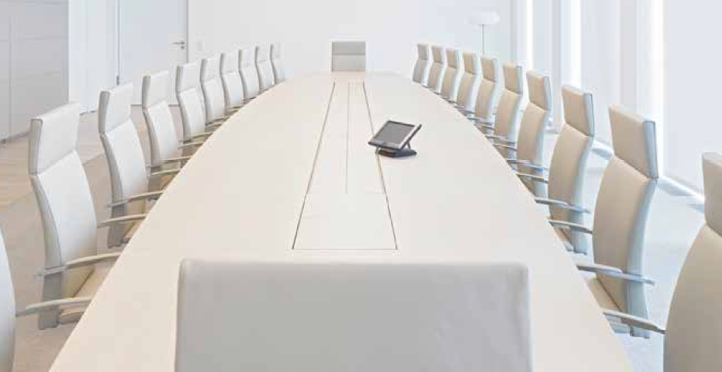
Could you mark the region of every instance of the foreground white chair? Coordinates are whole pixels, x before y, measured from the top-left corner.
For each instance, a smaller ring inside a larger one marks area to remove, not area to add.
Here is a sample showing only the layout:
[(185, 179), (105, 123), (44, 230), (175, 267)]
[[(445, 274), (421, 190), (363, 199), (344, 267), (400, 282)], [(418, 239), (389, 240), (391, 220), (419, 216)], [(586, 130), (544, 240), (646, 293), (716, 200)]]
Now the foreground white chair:
[(332, 43), (332, 51), (331, 68), (332, 72), (362, 72), (366, 71), (366, 43), (362, 41), (337, 41)]
[(122, 224), (133, 224), (145, 218), (142, 214), (108, 220), (98, 225), (90, 188), (82, 162), (76, 148), (80, 113), (78, 104), (68, 104), (32, 120), (29, 137), (29, 174), (39, 207), (43, 226), (45, 246), (45, 269), (39, 274), (43, 279), (42, 301), (61, 305), (66, 302), (71, 308), (58, 307), (43, 309), (40, 313), (38, 324), (40, 330), (78, 321), (84, 311), (83, 302), (89, 303), (110, 269), (109, 263), (117, 259), (119, 253), (97, 254), (97, 227), (107, 227)]
[(183, 149), (196, 148), (208, 137), (212, 134), (212, 129), (218, 127), (220, 123), (206, 125), (206, 117), (202, 99), (199, 91), (200, 77), (200, 66), (196, 63), (188, 63), (177, 67), (176, 80), (176, 95), (181, 111), (183, 130)]
[(426, 44), (417, 44), (418, 58), (415, 64), (412, 80), (426, 87), (428, 86), (429, 76), (432, 64), (431, 57), (431, 49), (430, 45)]
[[(595, 135), (595, 126), (593, 102), (592, 95), (571, 87), (562, 87), (562, 93), (565, 121), (555, 146), (551, 161), (548, 178), (539, 175), (520, 172), (519, 175), (522, 179), (547, 184), (548, 192), (548, 198), (538, 198), (538, 202), (549, 206), (551, 220), (557, 220), (568, 221), (577, 224), (583, 224), (586, 210), (582, 205), (582, 192), (587, 160), (593, 144)], [(586, 237), (582, 233), (565, 229), (556, 229), (557, 234), (562, 240), (569, 251), (581, 254), (588, 254), (588, 243)]]
[(433, 63), (430, 72), (428, 86), (432, 91), (438, 94), (441, 94), (441, 90), (443, 85), (444, 79), (448, 65), (447, 60), (447, 56), (446, 52), (444, 48), (439, 46), (433, 46), (432, 51)]
[[(552, 103), (551, 84), (549, 78), (530, 71), (527, 75), (527, 82), (529, 93), (529, 102), (524, 111), (521, 122), (518, 143), (514, 145), (502, 144), (495, 144), (496, 148), (501, 148), (514, 156), (507, 157), (507, 162), (518, 170), (534, 175), (543, 176), (547, 170), (543, 165), (544, 133), (546, 126), (550, 119)], [(546, 184), (523, 179), (527, 187), (536, 195), (540, 197), (546, 197)]]
[(179, 139), (171, 111), (167, 99), (170, 81), (169, 73), (164, 71), (151, 75), (144, 76), (142, 91), (142, 108), (146, 124), (148, 129), (151, 160), (150, 165), (152, 173), (161, 171), (169, 167), (176, 168), (183, 165), (191, 156), (180, 156), (179, 149)]
[(264, 92), (273, 87), (275, 83), (274, 82), (273, 70), (270, 59), (270, 47), (267, 45), (260, 45), (256, 47), (256, 67), (258, 72), (260, 92)]
[[(592, 235), (594, 263), (578, 263), (578, 269), (592, 274), (585, 274), (585, 278), (600, 307), (606, 310), (626, 313), (639, 318), (648, 318), (644, 285), (655, 283), (643, 276), (643, 256), (647, 218), (659, 176), (657, 158), (655, 123), (644, 119), (619, 107), (612, 106), (610, 110), (611, 127), (615, 154), (609, 163), (602, 179), (594, 216), (594, 231), (576, 223), (556, 220), (549, 221), (554, 227)], [(630, 333), (634, 336), (648, 337), (648, 332), (612, 321), (613, 328), (619, 333)]]
[[(504, 64), (504, 70), (505, 88), (500, 101), (493, 125), (485, 124), (483, 120), (473, 119), (492, 142), (511, 146), (515, 146), (518, 138), (520, 110), (524, 94), (523, 81), (523, 68), (520, 66)], [(502, 151), (503, 155), (508, 152)]]
[(722, 158), (717, 154), (705, 154), (702, 159), (704, 164), (706, 225), (700, 231), (690, 250), (679, 276), (670, 309), (666, 330), (645, 319), (618, 312), (605, 311), (605, 315), (628, 326), (665, 334), (664, 351), (664, 372), (697, 372), (718, 371), (722, 365), (722, 321), (719, 316), (722, 311), (722, 298), (719, 294), (719, 289), (722, 285), (722, 226), (720, 218), (722, 211)]
[(239, 53), (235, 52), (230, 52), (221, 54), (221, 79), (225, 101), (225, 108), (226, 112), (234, 112), (241, 108), (245, 102), (243, 86), (239, 68)]
[(353, 372), (384, 371), (406, 372), (429, 371), (461, 372), (490, 370), (512, 372), (531, 372), (531, 350), (527, 268), (516, 265), (472, 263), (454, 264), (394, 264), (294, 263), (288, 264), (185, 261), (181, 267), (179, 284), (175, 371), (254, 371), (258, 370), (277, 371)]
[(464, 71), (459, 88), (457, 107), (462, 113), (467, 114), (473, 113), (475, 109), (480, 87), (483, 77), (480, 58), (478, 54), (470, 52), (463, 53), (464, 65)]
[(280, 84), (286, 80), (285, 71), (283, 67), (281, 56), (281, 43), (275, 43), (271, 45), (271, 63), (273, 68), (274, 80), (275, 84)]
[[(226, 106), (225, 96), (220, 75), (220, 57), (219, 55), (202, 59), (201, 66), (201, 74), (200, 78), (201, 84), (201, 89), (203, 96), (205, 105), (206, 123), (221, 123), (228, 119), (234, 111), (228, 112)], [(234, 108), (236, 111), (238, 108)]]
[(255, 48), (247, 48), (239, 51), (239, 67), (244, 89), (244, 97), (247, 102), (257, 97), (260, 93), (260, 89), (258, 71), (255, 63), (256, 55)]
[(446, 71), (442, 85), (441, 96), (449, 102), (453, 104), (457, 103), (459, 89), (464, 72), (464, 62), (462, 52), (458, 50), (447, 49), (446, 51), (447, 55), (448, 67)]
[[(98, 128), (102, 144), (106, 154), (110, 176), (112, 193), (111, 216), (115, 218), (146, 213), (148, 201), (156, 200), (162, 195), (162, 191), (155, 191), (150, 189), (150, 180), (174, 176), (179, 169), (167, 170), (149, 174), (146, 164), (142, 147), (136, 127), (131, 118), (131, 108), (134, 90), (132, 84), (128, 84), (106, 91), (101, 92), (99, 105), (98, 116), (99, 123)], [(120, 246), (128, 242), (139, 223), (119, 225), (111, 227), (108, 237), (108, 247)]]
[(490, 125), (494, 123), (495, 112), (495, 108), (502, 90), (502, 86), (499, 82), (500, 78), (500, 69), (498, 60), (494, 59), (482, 58), (481, 61), (483, 77), (480, 87), (475, 108), (473, 113), (467, 112), (468, 119), (474, 121), (478, 127), (483, 124)]

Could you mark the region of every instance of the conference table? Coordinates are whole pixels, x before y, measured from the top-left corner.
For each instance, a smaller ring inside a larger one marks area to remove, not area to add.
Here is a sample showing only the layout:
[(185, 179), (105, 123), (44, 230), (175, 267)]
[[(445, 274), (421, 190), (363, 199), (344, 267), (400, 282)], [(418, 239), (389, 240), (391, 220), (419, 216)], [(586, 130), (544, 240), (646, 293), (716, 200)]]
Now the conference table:
[[(401, 262), (412, 259), (457, 259), (523, 263), (529, 267), (531, 333), (534, 371), (563, 372), (595, 371), (614, 372), (632, 371), (631, 364), (570, 257), (547, 221), (545, 213), (495, 149), (467, 119), (437, 95), (406, 78), (388, 73), (322, 73), (289, 80), (267, 91), (235, 114), (205, 143), (165, 191), (122, 254), (50, 369), (55, 372), (126, 371), (172, 372), (174, 368), (177, 287), (180, 263), (185, 259), (290, 261), (299, 260), (353, 260), (372, 259), (382, 262)], [(411, 146), (419, 153), (413, 158), (395, 159), (377, 156), (367, 140), (388, 120), (424, 124)]]

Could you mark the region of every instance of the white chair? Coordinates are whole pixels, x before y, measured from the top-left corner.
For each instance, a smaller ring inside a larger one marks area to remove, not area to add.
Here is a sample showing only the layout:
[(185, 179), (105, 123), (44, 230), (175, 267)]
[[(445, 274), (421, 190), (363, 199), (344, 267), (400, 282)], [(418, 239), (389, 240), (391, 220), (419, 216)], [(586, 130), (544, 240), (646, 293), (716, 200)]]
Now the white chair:
[(722, 158), (717, 154), (704, 154), (703, 159), (705, 194), (706, 224), (698, 234), (688, 254), (679, 276), (672, 300), (666, 330), (645, 319), (618, 312), (604, 311), (609, 318), (623, 323), (629, 326), (665, 334), (664, 351), (664, 372), (697, 372), (718, 371), (722, 365), (722, 322), (719, 316), (722, 311), (722, 298), (719, 294), (719, 289), (722, 285), (722, 228), (720, 216), (722, 205), (720, 189), (722, 185)]
[(167, 99), (170, 83), (169, 72), (164, 71), (155, 74), (144, 76), (142, 91), (142, 108), (146, 124), (148, 129), (151, 160), (150, 164), (152, 172), (162, 171), (168, 167), (174, 167), (182, 166), (191, 156), (180, 156), (179, 149), (179, 140), (172, 114)]
[[(134, 90), (132, 84), (127, 84), (113, 89), (101, 92), (98, 113), (98, 126), (101, 142), (105, 151), (110, 175), (112, 192), (111, 217), (117, 218), (132, 215), (141, 215), (145, 213), (148, 206), (146, 202), (157, 199), (162, 195), (162, 191), (150, 191), (150, 180), (176, 175), (179, 169), (167, 170), (149, 174), (145, 161), (144, 155), (137, 129), (131, 118), (131, 108)], [(114, 247), (121, 246), (127, 242), (139, 226), (139, 223), (112, 226), (108, 235), (108, 247)]]
[(362, 41), (345, 41), (341, 42), (337, 41), (332, 43), (332, 51), (331, 70), (334, 72), (362, 72), (366, 71), (366, 43)]
[(177, 67), (176, 80), (176, 95), (180, 106), (183, 128), (183, 149), (196, 148), (208, 137), (213, 133), (209, 130), (220, 125), (218, 123), (210, 125), (206, 125), (206, 118), (200, 91), (200, 65), (197, 63), (188, 63)]
[[(551, 83), (549, 78), (533, 72), (527, 72), (527, 82), (529, 93), (529, 102), (522, 117), (517, 145), (511, 145), (498, 143), (494, 145), (505, 150), (513, 155), (508, 158), (506, 162), (525, 173), (542, 176), (547, 169), (543, 165), (544, 132), (550, 119), (552, 103)], [(546, 197), (546, 184), (523, 179), (527, 187), (536, 195), (540, 197)]]
[[(644, 285), (655, 283), (643, 276), (643, 256), (646, 224), (652, 198), (655, 192), (659, 175), (657, 157), (655, 123), (644, 119), (619, 107), (614, 106), (609, 109), (615, 157), (610, 160), (603, 177), (598, 196), (594, 218), (594, 231), (579, 224), (557, 220), (550, 221), (555, 228), (570, 230), (592, 235), (594, 263), (578, 263), (578, 268), (588, 274), (584, 275), (591, 290), (601, 307), (606, 310), (626, 313), (639, 318), (648, 318)], [(648, 337), (649, 332), (612, 321), (613, 328), (619, 333), (630, 333), (634, 336)]]
[(274, 80), (275, 84), (280, 84), (286, 80), (285, 71), (283, 67), (281, 56), (281, 43), (273, 43), (271, 46), (271, 63), (273, 68)]
[(463, 52), (464, 66), (464, 71), (459, 88), (457, 103), (457, 107), (463, 114), (471, 114), (474, 112), (476, 105), (480, 87), (483, 77), (480, 58), (478, 54), (470, 52)]
[(528, 372), (532, 370), (527, 268), (511, 264), (465, 263), (429, 264), (401, 263), (393, 264), (295, 263), (291, 264), (185, 261), (181, 264), (178, 299), (175, 371), (258, 371), (276, 371), (353, 372), (386, 371), (402, 372), (435, 371), (461, 372), (489, 370), (511, 372)]
[[(80, 113), (78, 104), (68, 104), (32, 120), (29, 136), (29, 175), (39, 207), (44, 231), (45, 253), (45, 268), (39, 275), (43, 279), (42, 301), (58, 304), (81, 305), (90, 301), (110, 269), (109, 263), (117, 259), (120, 253), (97, 254), (97, 227), (108, 227), (120, 224), (133, 224), (143, 219), (144, 215), (135, 215), (112, 219), (98, 225), (90, 188), (82, 162), (76, 148)], [(85, 307), (61, 308), (49, 309), (40, 312), (38, 325), (40, 329), (50, 328), (79, 321)]]
[(441, 94), (442, 87), (446, 70), (448, 66), (447, 60), (447, 56), (446, 52), (444, 48), (439, 46), (432, 46), (432, 53), (433, 61), (429, 76), (428, 87), (430, 89), (437, 94)]
[(464, 72), (464, 62), (462, 52), (458, 50), (446, 49), (448, 67), (446, 71), (442, 85), (441, 96), (449, 102), (454, 104), (457, 102), (459, 89)]
[(273, 87), (274, 85), (274, 81), (273, 70), (270, 59), (270, 47), (267, 45), (260, 45), (256, 47), (256, 67), (258, 71), (259, 83), (260, 91), (263, 92)]
[[(505, 64), (504, 71), (505, 89), (501, 97), (493, 125), (486, 124), (481, 120), (473, 119), (486, 134), (487, 138), (497, 143), (508, 145), (515, 146), (518, 138), (520, 110), (524, 94), (523, 83), (524, 72), (521, 66)], [(502, 151), (503, 155), (507, 151)]]
[(221, 79), (225, 100), (226, 112), (231, 112), (236, 111), (242, 107), (245, 102), (243, 84), (239, 69), (239, 53), (235, 52), (230, 52), (221, 54)]
[(468, 118), (478, 124), (485, 124), (490, 125), (494, 123), (495, 111), (496, 105), (502, 90), (502, 84), (499, 83), (501, 74), (498, 60), (485, 58), (482, 57), (481, 61), (483, 77), (477, 98), (475, 108), (473, 113), (467, 113)]
[(220, 123), (225, 121), (233, 111), (227, 112), (226, 106), (225, 96), (220, 75), (220, 55), (202, 59), (201, 66), (201, 74), (200, 78), (201, 84), (201, 90), (204, 98), (205, 108), (206, 123)]
[(431, 57), (431, 49), (430, 45), (426, 44), (417, 44), (418, 58), (415, 65), (412, 80), (424, 86), (428, 86), (429, 75), (431, 68), (432, 64)]
[(260, 93), (259, 79), (258, 72), (255, 62), (256, 56), (256, 52), (255, 48), (247, 48), (239, 51), (239, 67), (244, 89), (244, 95), (246, 102), (250, 101), (257, 97)]
[[(568, 221), (577, 224), (583, 224), (586, 210), (582, 205), (582, 192), (587, 160), (593, 144), (595, 135), (595, 127), (593, 99), (591, 94), (567, 86), (562, 88), (565, 123), (557, 140), (551, 161), (548, 178), (538, 175), (519, 172), (520, 178), (536, 182), (547, 184), (548, 198), (541, 198), (536, 201), (549, 206), (551, 220)], [(565, 247), (572, 252), (580, 254), (588, 254), (588, 242), (583, 233), (561, 229), (556, 229), (557, 234), (565, 243)]]

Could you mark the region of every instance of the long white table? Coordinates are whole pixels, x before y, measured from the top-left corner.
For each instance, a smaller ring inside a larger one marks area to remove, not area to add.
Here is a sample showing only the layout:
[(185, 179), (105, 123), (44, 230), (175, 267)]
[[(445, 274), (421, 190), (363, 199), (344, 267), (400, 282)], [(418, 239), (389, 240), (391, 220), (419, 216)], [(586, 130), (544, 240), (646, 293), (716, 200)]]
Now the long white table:
[[(415, 259), (460, 259), (525, 263), (530, 268), (532, 337), (535, 371), (564, 372), (595, 371), (611, 372), (632, 371), (631, 365), (568, 255), (535, 202), (498, 153), (466, 119), (436, 95), (402, 77), (386, 74), (344, 74), (319, 74), (292, 80), (277, 86), (250, 103), (214, 134), (175, 179), (125, 250), (53, 365), (54, 372), (127, 371), (172, 372), (174, 364), (177, 280), (180, 262), (185, 258), (286, 261), (302, 259), (339, 260), (369, 258), (391, 262)], [(366, 143), (374, 131), (388, 119), (423, 123), (424, 127), (412, 144), (420, 155), (407, 159), (378, 158)]]

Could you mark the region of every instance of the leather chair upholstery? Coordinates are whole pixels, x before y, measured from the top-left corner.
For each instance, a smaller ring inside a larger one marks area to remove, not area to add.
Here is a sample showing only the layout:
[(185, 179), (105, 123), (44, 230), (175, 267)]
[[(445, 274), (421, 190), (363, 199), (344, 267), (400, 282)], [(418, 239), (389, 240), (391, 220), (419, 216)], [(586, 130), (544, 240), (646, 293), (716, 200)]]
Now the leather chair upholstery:
[[(131, 108), (134, 90), (132, 84), (127, 84), (113, 89), (101, 92), (98, 114), (100, 136), (106, 155), (111, 180), (112, 202), (117, 203), (124, 201), (133, 196), (149, 192), (149, 173), (147, 169), (141, 142), (136, 127), (131, 118)], [(111, 226), (108, 238), (108, 247), (114, 247), (119, 246), (127, 242), (127, 237), (133, 229), (137, 228), (137, 224)], [(142, 201), (114, 206), (111, 210), (111, 217), (145, 214), (146, 210), (146, 202)]]
[(15, 316), (16, 308), (14, 294), (14, 289), (10, 272), (10, 269), (3, 239), (0, 233), (0, 372), (12, 372), (15, 346), (15, 332), (16, 326)]
[(473, 113), (475, 108), (480, 87), (483, 77), (480, 59), (478, 54), (470, 52), (463, 52), (464, 68), (464, 73), (463, 73), (459, 88), (458, 99), (457, 99), (460, 110), (465, 113)]
[[(97, 221), (91, 191), (82, 162), (76, 150), (80, 110), (78, 104), (68, 104), (38, 117), (32, 120), (29, 136), (29, 173), (31, 182), (39, 207), (43, 227), (45, 247), (45, 268), (62, 267), (75, 260), (97, 255)], [(90, 265), (42, 276), (42, 301), (51, 301), (76, 297), (92, 297), (110, 268), (109, 266), (98, 266)], [(55, 327), (59, 325), (76, 322), (82, 314), (82, 309), (57, 309), (39, 313), (38, 327), (42, 329)], [(131, 87), (129, 94), (131, 98), (133, 92)]]
[(149, 138), (151, 162), (150, 164), (152, 168), (160, 170), (170, 160), (179, 156), (179, 141), (172, 115), (167, 99), (170, 86), (170, 78), (168, 72), (165, 71), (145, 76), (143, 80), (142, 95), (142, 109), (148, 130)]
[(428, 86), (429, 75), (431, 68), (432, 64), (431, 55), (431, 49), (430, 45), (426, 44), (417, 44), (418, 58), (415, 65), (412, 80), (426, 87)]
[(223, 86), (220, 76), (220, 55), (204, 58), (201, 63), (201, 88), (205, 104), (205, 117), (206, 123), (212, 123), (226, 119), (226, 104)]
[(175, 370), (179, 372), (208, 370), (217, 371), (254, 371), (260, 366), (269, 371), (361, 372), (366, 371), (471, 371), (494, 370), (512, 372), (530, 372), (532, 368), (527, 269), (519, 265), (471, 263), (440, 265), (417, 263), (382, 264), (366, 263), (295, 263), (289, 264), (186, 261), (181, 266), (179, 282)]
[(703, 155), (703, 164), (705, 191), (706, 224), (698, 234), (690, 250), (678, 279), (669, 314), (664, 349), (664, 372), (697, 372), (718, 370), (722, 363), (722, 322), (718, 314), (722, 314), (722, 299), (719, 290), (722, 286), (722, 214), (722, 155), (709, 153)]
[(334, 41), (331, 46), (332, 51), (331, 68), (332, 72), (362, 72), (366, 71), (366, 43), (362, 41)]
[[(593, 246), (594, 262), (599, 265), (617, 268), (628, 274), (643, 276), (643, 259), (646, 225), (652, 198), (656, 189), (659, 176), (657, 152), (655, 123), (640, 117), (620, 107), (614, 106), (609, 109), (615, 156), (610, 161), (604, 173), (597, 201), (594, 217)], [(605, 295), (612, 300), (615, 307), (609, 310), (620, 311), (641, 318), (648, 318), (644, 282), (621, 279), (613, 276), (599, 274), (592, 278), (586, 278), (603, 308), (611, 305)], [(632, 329), (634, 335), (645, 336), (647, 332), (641, 332)]]
[[(591, 150), (596, 132), (595, 127), (593, 99), (592, 94), (567, 86), (562, 88), (562, 94), (565, 122), (557, 141), (552, 157), (549, 173), (548, 195), (550, 199), (558, 200), (574, 206), (582, 206), (583, 202), (582, 193), (585, 173), (588, 157)], [(581, 233), (564, 230), (557, 230), (558, 235), (567, 242), (567, 248), (578, 254), (588, 254), (588, 238)], [(562, 220), (580, 224), (584, 224), (584, 213), (551, 206), (550, 211), (551, 218), (555, 220)]]
[(464, 60), (461, 51), (457, 50), (447, 49), (446, 51), (447, 55), (448, 67), (446, 71), (442, 85), (441, 96), (451, 102), (456, 104), (458, 97), (459, 89), (464, 72)]
[(197, 63), (188, 63), (177, 67), (176, 82), (176, 95), (180, 106), (183, 128), (183, 138), (185, 142), (189, 142), (206, 132), (206, 117), (200, 90), (200, 65)]
[(286, 79), (285, 72), (282, 61), (281, 50), (281, 43), (273, 43), (271, 46), (271, 63), (273, 68), (274, 80), (275, 84), (283, 83)]
[(256, 47), (256, 67), (258, 71), (259, 85), (261, 92), (265, 91), (269, 89), (274, 86), (274, 79), (273, 70), (270, 59), (270, 47), (267, 45), (260, 45)]
[(487, 128), (493, 130), (493, 135), (492, 139), (506, 141), (507, 143), (516, 144), (518, 139), (520, 111), (522, 100), (524, 95), (523, 80), (523, 68), (520, 66), (504, 64), (504, 71), (505, 89), (503, 92), (499, 104), (493, 128)]
[(239, 53), (235, 52), (230, 52), (221, 54), (221, 83), (222, 81), (226, 110), (228, 112), (237, 109), (243, 106), (245, 101), (243, 86), (239, 68)]
[[(542, 176), (544, 175), (543, 164), (544, 134), (546, 126), (550, 119), (552, 103), (551, 83), (549, 78), (534, 72), (527, 72), (527, 82), (529, 93), (529, 102), (522, 116), (518, 140), (514, 157), (516, 161), (511, 161), (518, 169), (526, 173)], [(537, 196), (546, 198), (546, 184), (523, 179), (527, 187)]]
[(432, 52), (433, 62), (432, 67), (430, 71), (428, 87), (437, 94), (441, 94), (441, 90), (443, 83), (446, 70), (448, 66), (446, 50), (442, 47), (438, 46), (432, 46)]
[(256, 56), (256, 52), (255, 48), (247, 48), (239, 51), (239, 62), (240, 70), (244, 91), (244, 96), (247, 101), (253, 99), (259, 95), (260, 90), (258, 70), (255, 63)]
[(481, 58), (483, 78), (479, 90), (475, 107), (474, 116), (480, 119), (483, 123), (492, 124), (494, 121), (494, 111), (499, 99), (502, 89), (500, 67), (499, 63), (497, 59)]

